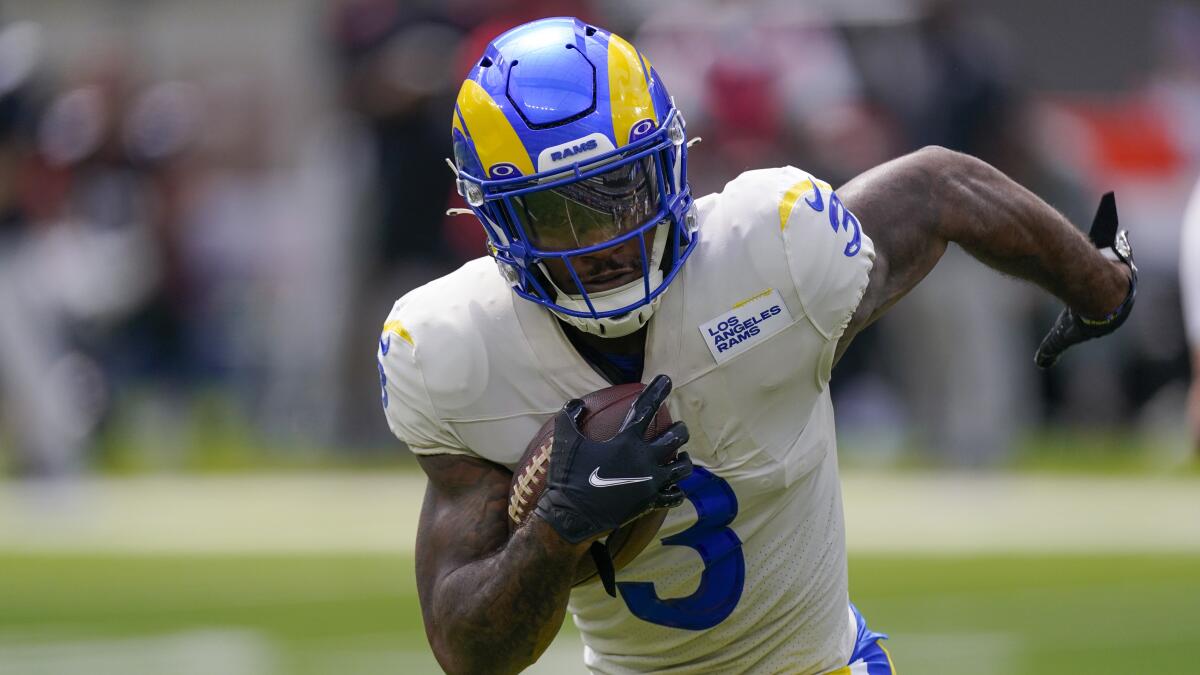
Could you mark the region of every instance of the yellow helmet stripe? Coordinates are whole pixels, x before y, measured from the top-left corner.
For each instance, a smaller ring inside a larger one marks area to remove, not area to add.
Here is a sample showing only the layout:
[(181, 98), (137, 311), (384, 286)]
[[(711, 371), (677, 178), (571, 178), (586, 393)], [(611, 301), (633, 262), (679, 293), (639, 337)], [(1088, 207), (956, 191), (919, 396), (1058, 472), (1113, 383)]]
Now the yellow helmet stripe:
[(493, 165), (500, 163), (510, 163), (524, 175), (531, 175), (535, 172), (529, 154), (517, 133), (498, 105), (486, 91), (475, 80), (465, 80), (458, 96), (457, 105), (465, 125), (469, 130), (482, 166), (487, 173)]
[(647, 72), (643, 68), (639, 54), (631, 44), (616, 35), (611, 35), (609, 40), (608, 59), (610, 103), (615, 143), (620, 147), (628, 143), (630, 131), (637, 122), (644, 119), (657, 119), (648, 83)]

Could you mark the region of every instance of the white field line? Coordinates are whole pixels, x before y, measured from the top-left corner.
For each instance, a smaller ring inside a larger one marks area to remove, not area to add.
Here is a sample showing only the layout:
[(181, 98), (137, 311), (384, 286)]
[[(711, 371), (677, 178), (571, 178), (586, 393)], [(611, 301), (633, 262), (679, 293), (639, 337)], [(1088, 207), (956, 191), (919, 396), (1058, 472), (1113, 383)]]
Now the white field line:
[(907, 673), (953, 673), (957, 675), (1009, 675), (1020, 671), (1019, 659), (1024, 648), (1018, 636), (1006, 633), (988, 632), (957, 632), (953, 633), (893, 633), (885, 643), (892, 654), (899, 671)]
[(160, 477), (121, 479), (91, 479), (48, 485), (33, 483), (0, 485), (0, 551), (62, 551), (130, 553), (317, 553), (321, 552), (402, 553), (413, 551), (416, 522), (425, 485), (424, 478), (409, 473), (374, 476), (330, 474), (326, 475), (230, 477)]
[(180, 675), (207, 675), (215, 672), (224, 675), (260, 675), (278, 671), (274, 650), (269, 643), (255, 632), (240, 630), (198, 630), (153, 637), (97, 638), (52, 641), (24, 644), (0, 639), (0, 675), (154, 675), (165, 673)]
[[(215, 553), (411, 553), (425, 480), (418, 474), (389, 473), (370, 475), (327, 474), (226, 477), (89, 478), (52, 484), (0, 482), (0, 552), (194, 554)], [(851, 553), (918, 554), (1200, 552), (1200, 480), (1147, 477), (1061, 477), (931, 472), (898, 474), (850, 473), (843, 478), (848, 544)]]
[[(250, 630), (215, 627), (153, 636), (111, 637), (25, 632), (0, 632), (0, 675), (213, 675), (266, 675), (343, 673), (357, 675), (434, 675), (442, 672), (430, 650), (389, 649), (395, 635), (363, 635), (347, 640), (321, 640), (294, 654), (279, 650), (269, 638)], [(584, 675), (588, 672), (582, 661), (582, 645), (577, 634), (565, 631), (553, 642), (537, 663), (524, 671), (528, 675)]]
[(910, 475), (854, 474), (844, 480), (848, 546), (852, 552), (954, 554), (991, 553), (1163, 553), (1200, 551), (1200, 479), (1095, 477), (1021, 476), (943, 472)]

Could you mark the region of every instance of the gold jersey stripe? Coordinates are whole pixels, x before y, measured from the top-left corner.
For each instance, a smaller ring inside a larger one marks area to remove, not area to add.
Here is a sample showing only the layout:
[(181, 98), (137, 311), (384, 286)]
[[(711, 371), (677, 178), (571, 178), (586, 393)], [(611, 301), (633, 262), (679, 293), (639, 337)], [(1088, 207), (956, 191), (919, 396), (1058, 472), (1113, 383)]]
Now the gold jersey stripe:
[(394, 320), (385, 323), (383, 327), (383, 333), (393, 333), (412, 346), (416, 346), (414, 340), (410, 333), (403, 326), (400, 321)]
[[(805, 193), (816, 188), (812, 179), (807, 178), (790, 187), (784, 194), (779, 206), (779, 214), (781, 231), (785, 230), (788, 221), (793, 210)], [(832, 191), (831, 185), (825, 181), (817, 180), (815, 184), (828, 190)]]

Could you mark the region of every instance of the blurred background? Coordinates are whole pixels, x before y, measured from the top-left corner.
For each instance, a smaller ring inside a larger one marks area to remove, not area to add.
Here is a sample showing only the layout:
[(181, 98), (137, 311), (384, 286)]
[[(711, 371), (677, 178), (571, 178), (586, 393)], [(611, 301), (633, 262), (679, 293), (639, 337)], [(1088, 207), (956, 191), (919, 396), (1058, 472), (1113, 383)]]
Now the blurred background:
[[(425, 644), (413, 588), (412, 540), (424, 482), (411, 456), (388, 434), (373, 359), (379, 327), (396, 297), (484, 252), (482, 231), (473, 218), (444, 215), (460, 203), (442, 158), (449, 156), (449, 115), (461, 80), (490, 37), (540, 15), (576, 15), (626, 36), (651, 58), (701, 143), (689, 154), (693, 191), (708, 194), (745, 169), (793, 164), (839, 185), (872, 165), (934, 143), (986, 158), (1079, 223), (1088, 224), (1101, 192), (1114, 190), (1142, 272), (1137, 311), (1114, 337), (1077, 347), (1050, 373), (1034, 369), (1031, 354), (1060, 307), (1042, 293), (998, 276), (953, 249), (925, 282), (847, 352), (834, 378), (849, 528), (852, 595), (876, 628), (888, 631), (902, 673), (1194, 673), (1186, 647), (1200, 643), (1200, 467), (1188, 416), (1189, 356), (1179, 280), (1200, 253), (1180, 249), (1186, 205), (1200, 175), (1200, 6), (1177, 0), (1078, 3), (1065, 0), (808, 0), (608, 2), (576, 0), (8, 0), (0, 3), (0, 673), (326, 673), (426, 672), (436, 668)], [(541, 672), (580, 671), (578, 639), (568, 624)]]

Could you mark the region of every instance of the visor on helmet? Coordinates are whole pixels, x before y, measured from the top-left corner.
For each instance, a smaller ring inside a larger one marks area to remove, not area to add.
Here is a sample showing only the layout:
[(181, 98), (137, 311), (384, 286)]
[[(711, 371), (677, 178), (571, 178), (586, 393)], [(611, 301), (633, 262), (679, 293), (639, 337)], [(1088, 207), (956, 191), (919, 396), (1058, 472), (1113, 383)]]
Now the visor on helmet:
[(616, 238), (642, 226), (658, 212), (660, 194), (652, 158), (647, 156), (577, 182), (546, 190), (527, 193), (512, 199), (515, 213), (532, 247), (545, 252), (567, 251), (596, 245)]

